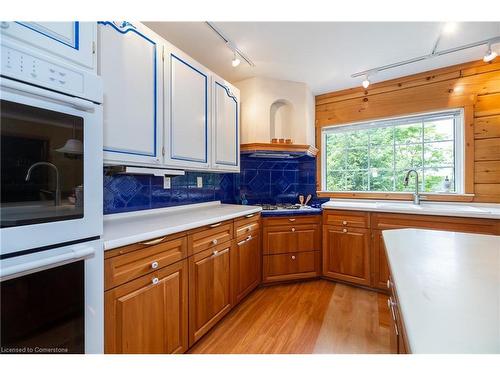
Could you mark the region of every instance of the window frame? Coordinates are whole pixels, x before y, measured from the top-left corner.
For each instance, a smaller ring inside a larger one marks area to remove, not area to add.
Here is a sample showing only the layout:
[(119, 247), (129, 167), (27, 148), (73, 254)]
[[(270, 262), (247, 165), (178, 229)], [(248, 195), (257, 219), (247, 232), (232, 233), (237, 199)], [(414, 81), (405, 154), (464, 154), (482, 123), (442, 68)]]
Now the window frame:
[[(387, 117), (341, 124), (335, 125), (323, 126), (320, 133), (321, 141), (321, 193), (332, 194), (338, 193), (343, 194), (347, 193), (366, 194), (407, 194), (410, 192), (389, 190), (385, 191), (379, 190), (327, 190), (327, 160), (326, 156), (327, 148), (327, 135), (336, 132), (340, 128), (344, 131), (349, 131), (345, 128), (352, 129), (359, 127), (366, 129), (372, 129), (377, 127), (377, 125), (386, 122), (396, 122), (401, 119), (408, 123), (410, 120), (430, 116), (436, 116), (456, 113), (454, 127), (454, 159), (455, 181), (455, 191), (451, 192), (442, 192), (438, 191), (434, 192), (426, 192), (421, 190), (421, 194), (444, 195), (461, 195), (465, 194), (465, 155), (466, 151), (465, 146), (465, 131), (464, 127), (465, 119), (465, 112), (464, 108), (446, 108), (448, 109)], [(422, 146), (425, 142), (422, 138)], [(423, 177), (419, 173), (419, 178)]]

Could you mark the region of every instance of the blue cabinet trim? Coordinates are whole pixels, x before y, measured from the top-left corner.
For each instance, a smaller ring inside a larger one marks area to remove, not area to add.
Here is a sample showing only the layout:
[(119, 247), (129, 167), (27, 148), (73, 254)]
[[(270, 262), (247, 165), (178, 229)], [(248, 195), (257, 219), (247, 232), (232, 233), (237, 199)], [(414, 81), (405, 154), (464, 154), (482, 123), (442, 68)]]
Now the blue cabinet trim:
[(114, 22), (106, 21), (98, 21), (98, 25), (111, 26), (116, 31), (122, 34), (127, 34), (128, 32), (132, 32), (136, 34), (153, 45), (154, 52), (153, 61), (154, 102), (153, 107), (154, 114), (153, 139), (153, 152), (147, 153), (139, 151), (108, 148), (103, 148), (104, 151), (124, 154), (157, 157), (157, 45), (154, 41), (138, 31), (134, 25), (129, 22), (125, 21), (118, 25)]
[[(178, 160), (194, 162), (200, 162), (207, 163), (208, 159), (208, 79), (207, 75), (202, 72), (196, 68), (172, 53), (170, 55), (170, 109), (171, 107), (170, 116), (170, 155), (171, 159)], [(172, 114), (173, 110), (172, 101), (173, 94), (172, 87), (172, 83), (173, 79), (172, 74), (172, 58), (174, 58), (198, 73), (204, 77), (205, 83), (205, 159), (187, 158), (173, 155), (173, 142), (172, 129), (173, 125), (172, 120)]]
[[(224, 85), (220, 84), (219, 82), (215, 81), (215, 84), (220, 87), (224, 89), (228, 97), (229, 97), (235, 102), (236, 110), (236, 122), (235, 120), (236, 126), (236, 130), (235, 135), (236, 133), (235, 153), (236, 159), (235, 157), (236, 162), (232, 163), (221, 161), (216, 160), (217, 164), (233, 166), (237, 166), (238, 164), (239, 153), (238, 152), (238, 141), (239, 143), (238, 134), (238, 105), (237, 98), (233, 95), (231, 94), (229, 89)], [(217, 142), (217, 137), (215, 137), (215, 142)], [(215, 94), (215, 101), (217, 97)]]
[(47, 37), (60, 43), (70, 47), (74, 49), (79, 50), (79, 22), (77, 21), (73, 22), (74, 24), (74, 43), (72, 44), (68, 43), (64, 40), (58, 39), (53, 36), (46, 33), (28, 24), (18, 21), (14, 22), (18, 24), (31, 30)]

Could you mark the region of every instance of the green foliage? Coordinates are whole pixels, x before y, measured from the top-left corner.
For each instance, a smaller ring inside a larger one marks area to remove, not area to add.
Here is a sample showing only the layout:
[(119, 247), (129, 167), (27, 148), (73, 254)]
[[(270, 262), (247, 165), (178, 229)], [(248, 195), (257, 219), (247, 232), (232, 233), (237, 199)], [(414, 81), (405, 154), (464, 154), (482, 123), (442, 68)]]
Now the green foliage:
[(429, 192), (443, 191), (443, 183), (446, 176), (452, 181), (451, 191), (454, 191), (454, 126), (452, 118), (431, 122), (400, 125), (331, 133), (326, 136), (327, 190), (332, 191), (414, 191), (414, 184), (410, 183), (408, 187), (404, 187), (403, 179), (408, 169), (414, 169), (418, 171), (423, 190)]

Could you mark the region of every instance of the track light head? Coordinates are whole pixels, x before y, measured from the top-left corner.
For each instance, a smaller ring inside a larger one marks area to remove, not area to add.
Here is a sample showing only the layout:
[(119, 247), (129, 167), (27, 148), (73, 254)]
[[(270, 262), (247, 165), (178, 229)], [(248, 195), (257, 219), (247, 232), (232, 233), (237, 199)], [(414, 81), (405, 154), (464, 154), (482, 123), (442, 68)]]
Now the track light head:
[(240, 62), (241, 62), (239, 58), (237, 57), (236, 52), (234, 52), (232, 62), (232, 66), (235, 67), (239, 66)]
[(498, 55), (497, 52), (493, 51), (491, 48), (491, 44), (488, 44), (488, 49), (486, 53), (483, 58), (483, 61), (486, 62), (490, 62), (494, 60), (497, 56)]
[(364, 89), (367, 89), (369, 87), (370, 83), (369, 79), (368, 78), (367, 76), (362, 82), (362, 85)]

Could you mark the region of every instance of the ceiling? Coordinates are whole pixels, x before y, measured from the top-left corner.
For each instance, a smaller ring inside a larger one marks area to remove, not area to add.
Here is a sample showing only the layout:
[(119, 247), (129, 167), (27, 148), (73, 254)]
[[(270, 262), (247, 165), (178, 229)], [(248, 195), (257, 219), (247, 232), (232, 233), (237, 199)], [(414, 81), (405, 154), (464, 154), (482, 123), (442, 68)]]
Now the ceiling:
[[(359, 86), (364, 77), (351, 78), (351, 74), (430, 53), (443, 25), (438, 22), (214, 22), (213, 24), (245, 54), (254, 62), (255, 67), (251, 67), (243, 61), (234, 69), (231, 64), (233, 53), (205, 22), (145, 22), (145, 24), (160, 35), (227, 80), (233, 82), (256, 76), (295, 81), (307, 83), (315, 94)], [(487, 47), (483, 46), (430, 59), (375, 74), (370, 79), (372, 83), (469, 61), (481, 59)], [(500, 36), (500, 22), (464, 22), (457, 24), (455, 32), (441, 36), (438, 51), (494, 37)], [(500, 44), (495, 44), (494, 49), (500, 52)]]

